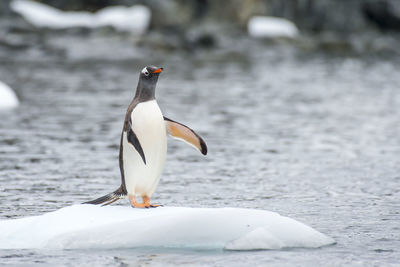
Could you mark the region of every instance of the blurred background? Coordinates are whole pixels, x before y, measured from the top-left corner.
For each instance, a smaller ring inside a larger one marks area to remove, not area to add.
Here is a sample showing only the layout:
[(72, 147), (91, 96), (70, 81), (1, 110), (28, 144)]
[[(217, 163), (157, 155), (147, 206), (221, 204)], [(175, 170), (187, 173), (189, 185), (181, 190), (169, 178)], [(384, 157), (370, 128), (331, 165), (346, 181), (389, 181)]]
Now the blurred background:
[[(395, 266), (399, 260), (400, 183), (400, 74), (400, 2), (395, 0), (294, 0), (198, 1), (58, 0), (39, 1), (19, 0), (1, 0), (0, 8), (0, 219), (17, 218), (41, 214), (98, 197), (116, 189), (120, 183), (118, 160), (119, 140), (125, 111), (134, 94), (140, 70), (148, 64), (164, 67), (155, 94), (165, 116), (188, 125), (205, 138), (210, 153), (205, 157), (184, 144), (170, 140), (166, 166), (153, 202), (171, 206), (216, 207), (230, 206), (271, 210), (301, 221), (334, 238), (337, 242), (336, 246), (315, 250), (266, 251), (248, 253), (128, 250), (77, 252), (0, 251), (0, 263), (33, 263), (53, 265), (79, 265), (90, 261), (93, 265), (136, 264), (165, 266), (178, 264), (215, 265), (237, 265), (245, 259), (247, 264), (292, 265), (376, 265)], [(124, 200), (116, 205), (129, 205)]]

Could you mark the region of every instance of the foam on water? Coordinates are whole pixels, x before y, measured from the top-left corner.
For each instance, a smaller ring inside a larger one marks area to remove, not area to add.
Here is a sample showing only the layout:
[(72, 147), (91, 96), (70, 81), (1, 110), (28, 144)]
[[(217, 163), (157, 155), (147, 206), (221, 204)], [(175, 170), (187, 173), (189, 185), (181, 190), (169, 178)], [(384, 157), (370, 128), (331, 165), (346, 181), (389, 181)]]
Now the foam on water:
[(297, 221), (270, 211), (234, 208), (205, 208), (163, 207), (155, 209), (134, 209), (130, 207), (112, 206), (103, 207), (90, 205), (75, 205), (39, 216), (0, 221), (0, 249), (30, 249), (39, 248), (62, 249), (122, 248), (147, 247), (166, 247), (241, 250), (266, 249), (278, 249), (296, 247), (315, 248), (335, 243), (333, 239)]

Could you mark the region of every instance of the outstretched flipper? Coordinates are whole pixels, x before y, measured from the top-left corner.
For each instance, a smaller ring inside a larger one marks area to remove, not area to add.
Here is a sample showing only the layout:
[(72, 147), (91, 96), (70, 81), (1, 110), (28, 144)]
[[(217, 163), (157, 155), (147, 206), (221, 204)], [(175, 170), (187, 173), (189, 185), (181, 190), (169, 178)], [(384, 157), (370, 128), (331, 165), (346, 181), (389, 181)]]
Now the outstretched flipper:
[(104, 204), (101, 206), (105, 206), (110, 204), (120, 199), (123, 199), (127, 197), (127, 193), (126, 190), (124, 190), (123, 186), (121, 186), (115, 191), (111, 193), (101, 197), (94, 200), (82, 203), (83, 204), (93, 204), (97, 205), (100, 204)]
[(146, 166), (146, 161), (144, 153), (140, 143), (137, 137), (132, 128), (132, 126), (130, 122), (129, 123), (129, 128), (127, 131), (127, 138), (129, 143), (132, 144), (139, 154), (143, 160), (143, 161)]
[(199, 150), (203, 155), (207, 155), (207, 148), (206, 144), (202, 138), (195, 132), (187, 126), (172, 120), (168, 118), (164, 117), (164, 120), (166, 124), (166, 127), (168, 134), (177, 139), (184, 141)]

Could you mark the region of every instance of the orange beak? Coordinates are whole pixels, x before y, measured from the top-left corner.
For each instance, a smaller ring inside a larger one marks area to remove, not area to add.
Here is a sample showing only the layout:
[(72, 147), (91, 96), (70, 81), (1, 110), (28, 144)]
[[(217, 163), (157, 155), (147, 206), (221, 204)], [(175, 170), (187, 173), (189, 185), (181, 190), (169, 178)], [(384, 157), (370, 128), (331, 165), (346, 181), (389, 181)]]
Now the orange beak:
[(163, 68), (159, 68), (155, 70), (151, 73), (161, 73), (163, 70)]

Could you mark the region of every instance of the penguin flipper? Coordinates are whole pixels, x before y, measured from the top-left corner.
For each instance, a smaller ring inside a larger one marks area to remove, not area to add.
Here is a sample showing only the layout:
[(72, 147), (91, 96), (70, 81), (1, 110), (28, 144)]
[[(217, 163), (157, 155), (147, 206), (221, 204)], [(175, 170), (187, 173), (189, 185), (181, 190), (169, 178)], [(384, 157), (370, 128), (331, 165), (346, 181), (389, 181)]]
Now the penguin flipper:
[(204, 155), (208, 154), (207, 153), (207, 146), (204, 140), (194, 131), (185, 125), (172, 120), (164, 116), (164, 120), (166, 124), (166, 129), (168, 133), (168, 134), (177, 139), (184, 141), (198, 150)]
[(132, 127), (129, 127), (129, 129), (127, 135), (128, 142), (134, 146), (134, 147), (137, 151), (141, 157), (145, 165), (146, 165), (146, 161), (144, 153), (140, 143), (136, 135), (132, 129)]
[(119, 188), (115, 191), (111, 193), (101, 197), (94, 200), (88, 201), (81, 204), (93, 204), (97, 205), (100, 204), (104, 204), (101, 206), (105, 206), (110, 204), (120, 199), (123, 199), (127, 197), (126, 189), (125, 191), (122, 185), (120, 188)]

